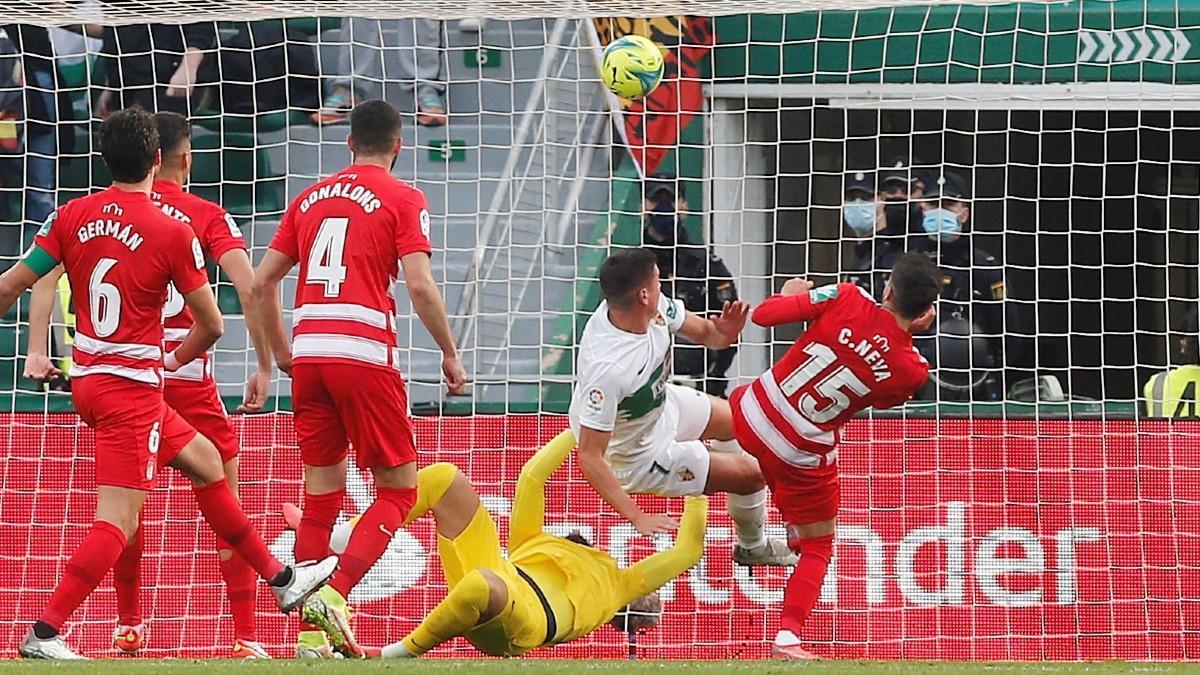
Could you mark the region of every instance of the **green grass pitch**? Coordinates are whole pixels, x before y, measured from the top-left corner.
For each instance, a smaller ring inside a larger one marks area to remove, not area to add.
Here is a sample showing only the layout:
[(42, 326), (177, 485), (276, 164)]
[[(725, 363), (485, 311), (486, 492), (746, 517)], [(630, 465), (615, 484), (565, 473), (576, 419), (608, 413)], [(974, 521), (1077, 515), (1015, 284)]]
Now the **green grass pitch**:
[(115, 673), (122, 675), (197, 675), (233, 671), (241, 675), (298, 675), (402, 672), (406, 674), (517, 675), (564, 675), (576, 673), (619, 673), (623, 675), (722, 675), (730, 673), (752, 673), (756, 675), (778, 675), (801, 672), (817, 675), (932, 675), (1032, 673), (1068, 674), (1165, 673), (1200, 672), (1200, 665), (1111, 662), (1089, 663), (1007, 663), (830, 661), (785, 663), (772, 661), (636, 661), (512, 660), (339, 661), (320, 662), (285, 660), (251, 663), (232, 663), (228, 661), (140, 660), (100, 660), (88, 662), (34, 662), (0, 661), (0, 672), (17, 674), (92, 675)]

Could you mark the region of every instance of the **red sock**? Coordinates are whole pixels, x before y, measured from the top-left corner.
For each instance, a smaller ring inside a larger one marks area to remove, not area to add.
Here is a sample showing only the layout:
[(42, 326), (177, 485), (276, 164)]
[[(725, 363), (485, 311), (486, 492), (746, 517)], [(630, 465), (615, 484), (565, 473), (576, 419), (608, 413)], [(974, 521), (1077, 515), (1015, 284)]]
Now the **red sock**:
[(140, 568), (143, 552), (143, 540), (141, 523), (138, 530), (128, 541), (113, 567), (113, 584), (116, 595), (119, 624), (125, 626), (135, 626), (141, 623), (139, 596), (140, 590)]
[(330, 547), (331, 533), (344, 501), (346, 493), (344, 489), (335, 492), (317, 495), (306, 493), (301, 521), (296, 534), (294, 549), (294, 557), (297, 562), (320, 560), (332, 554)]
[(800, 556), (785, 589), (781, 621), (781, 628), (799, 636), (808, 617), (817, 601), (833, 551), (833, 534), (822, 537), (788, 541), (791, 548)]
[(126, 539), (120, 528), (107, 521), (94, 521), (89, 531), (66, 564), (63, 574), (40, 618), (45, 623), (57, 630), (61, 630), (62, 625), (95, 588), (113, 566), (126, 544)]
[(210, 526), (219, 538), (223, 540), (264, 579), (268, 581), (284, 569), (283, 565), (271, 555), (261, 537), (254, 529), (228, 486), (227, 481), (223, 479), (203, 487), (193, 487), (194, 493), (199, 509)]
[(228, 543), (218, 538), (217, 545), (219, 557), (229, 553), (231, 557), (219, 560), (220, 571), (225, 582), (231, 611), (234, 623), (234, 635), (237, 640), (256, 641), (256, 595), (258, 579), (254, 571), (232, 548)]
[(353, 531), (346, 548), (340, 557), (339, 568), (329, 582), (329, 586), (335, 589), (344, 597), (348, 597), (350, 592), (385, 551), (393, 536), (414, 504), (416, 497), (416, 488), (400, 489), (379, 488), (376, 500), (366, 511)]

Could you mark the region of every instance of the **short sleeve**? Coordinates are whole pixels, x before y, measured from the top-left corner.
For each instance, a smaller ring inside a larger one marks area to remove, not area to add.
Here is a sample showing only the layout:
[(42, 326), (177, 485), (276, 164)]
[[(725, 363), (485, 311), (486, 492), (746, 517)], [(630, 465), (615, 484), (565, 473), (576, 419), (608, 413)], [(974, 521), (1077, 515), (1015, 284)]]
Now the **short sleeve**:
[(242, 233), (233, 216), (223, 209), (217, 209), (205, 229), (205, 240), (201, 243), (214, 261), (219, 261), (222, 256), (233, 250), (246, 250), (246, 245)]
[(35, 236), (34, 244), (39, 247), (58, 261), (63, 261), (63, 248), (59, 233), (68, 227), (58, 222), (60, 214), (64, 207), (50, 213), (37, 232)]
[(672, 333), (678, 332), (683, 326), (686, 316), (687, 311), (683, 301), (675, 298), (669, 298), (665, 296), (660, 296), (659, 307), (659, 311), (666, 323), (668, 330)]
[(579, 425), (599, 431), (608, 432), (613, 430), (617, 414), (617, 406), (624, 394), (620, 367), (614, 364), (595, 364), (588, 372), (582, 373), (575, 390), (576, 405), (573, 407), (578, 411)]
[(208, 278), (205, 269), (205, 257), (198, 238), (185, 226), (181, 225), (177, 228), (168, 253), (168, 258), (170, 262), (170, 274), (173, 285), (182, 294), (186, 294), (208, 284)]
[(395, 241), (398, 259), (407, 255), (420, 252), (431, 254), (432, 250), (429, 240), (430, 228), (430, 215), (425, 197), (421, 191), (415, 189), (404, 199), (400, 200), (397, 210), (398, 219), (395, 225)]
[(300, 257), (295, 220), (296, 207), (299, 202), (299, 197), (285, 212), (283, 219), (270, 243), (269, 247), (287, 256), (294, 261), (299, 261)]

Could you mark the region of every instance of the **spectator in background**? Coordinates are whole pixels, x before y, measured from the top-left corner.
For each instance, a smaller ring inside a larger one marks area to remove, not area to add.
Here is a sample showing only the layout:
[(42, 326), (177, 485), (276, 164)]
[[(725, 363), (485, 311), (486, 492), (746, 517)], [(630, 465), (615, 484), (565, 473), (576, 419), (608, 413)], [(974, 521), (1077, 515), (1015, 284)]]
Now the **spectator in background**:
[(1176, 341), (1177, 351), (1173, 360), (1177, 367), (1154, 375), (1144, 384), (1145, 413), (1151, 417), (1179, 419), (1200, 417), (1197, 411), (1197, 389), (1200, 384), (1200, 322), (1197, 309), (1194, 303), (1184, 315), (1177, 328)]
[(396, 47), (400, 68), (399, 79), (404, 91), (415, 96), (418, 125), (441, 126), (448, 122), (444, 94), (446, 87), (443, 74), (443, 25), (440, 21), (425, 19), (395, 20), (381, 20), (362, 18), (349, 18), (342, 21), (338, 47), (339, 75), (327, 81), (327, 92), (322, 108), (312, 115), (313, 124), (321, 125), (344, 122), (357, 101), (387, 97), (383, 85), (385, 69), (384, 31), (395, 31), (398, 43)]
[[(682, 185), (673, 176), (650, 176), (646, 182), (645, 190), (643, 239), (645, 247), (655, 252), (665, 296), (681, 299), (688, 310), (703, 316), (721, 312), (724, 303), (738, 300), (732, 276), (721, 258), (709, 252), (704, 245), (692, 243), (682, 219), (688, 208)], [(710, 350), (678, 337), (673, 355), (674, 373), (702, 381), (702, 389), (713, 396), (725, 396), (728, 385), (726, 376), (737, 350), (735, 346), (720, 350)]]
[(924, 398), (932, 398), (935, 389), (940, 400), (999, 400), (1003, 394), (1005, 314), (1005, 286), (1002, 262), (990, 254), (974, 247), (966, 230), (970, 219), (970, 193), (963, 178), (954, 172), (945, 171), (926, 187), (919, 205), (923, 213), (922, 228), (926, 236), (914, 238), (910, 250), (926, 252), (943, 269), (945, 284), (938, 306), (938, 340), (918, 340), (918, 346), (932, 365), (930, 382), (922, 392)]
[(216, 26), (212, 21), (185, 25), (169, 24), (110, 26), (104, 29), (102, 50), (107, 89), (101, 98), (100, 117), (107, 117), (108, 113), (127, 107), (139, 107), (151, 112), (170, 111), (189, 116), (200, 102), (195, 89), (200, 82), (201, 67), (208, 53), (214, 50), (216, 42)]

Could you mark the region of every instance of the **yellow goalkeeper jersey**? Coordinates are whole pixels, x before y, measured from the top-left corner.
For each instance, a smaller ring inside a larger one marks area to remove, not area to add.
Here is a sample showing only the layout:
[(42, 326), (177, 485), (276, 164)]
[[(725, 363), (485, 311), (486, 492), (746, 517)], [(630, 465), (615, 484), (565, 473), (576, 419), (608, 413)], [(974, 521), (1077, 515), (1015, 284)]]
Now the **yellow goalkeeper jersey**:
[(1200, 387), (1200, 365), (1185, 365), (1180, 367), (1154, 375), (1145, 384), (1143, 393), (1146, 405), (1146, 414), (1152, 417), (1179, 418), (1200, 418), (1197, 409), (1197, 392)]

